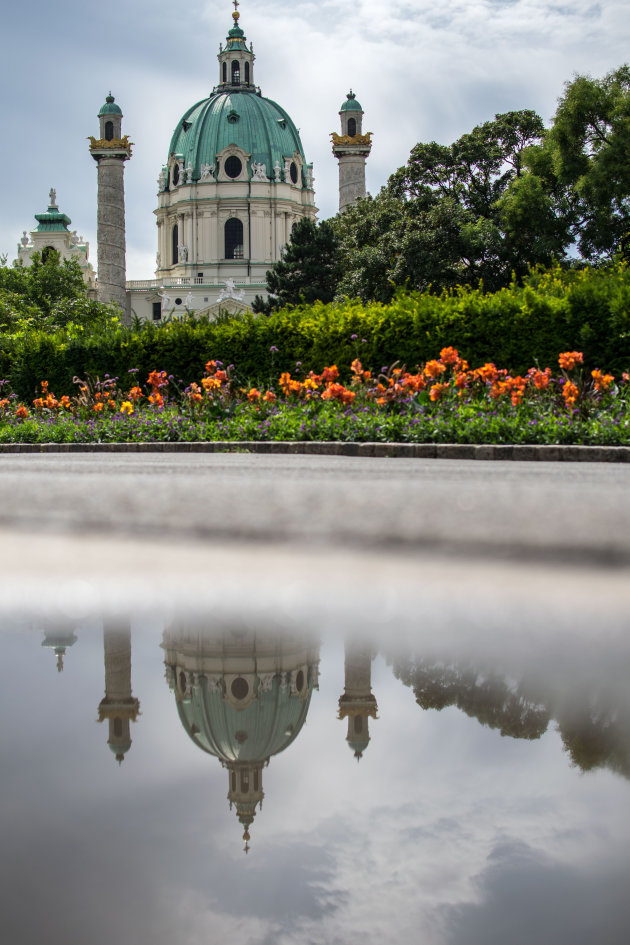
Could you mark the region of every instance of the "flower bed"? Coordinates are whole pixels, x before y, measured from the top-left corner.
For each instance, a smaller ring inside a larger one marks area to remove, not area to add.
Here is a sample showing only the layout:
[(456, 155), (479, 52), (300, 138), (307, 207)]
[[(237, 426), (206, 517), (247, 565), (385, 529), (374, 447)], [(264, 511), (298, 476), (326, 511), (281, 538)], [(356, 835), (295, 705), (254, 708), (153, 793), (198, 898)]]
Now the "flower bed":
[(145, 385), (137, 383), (135, 370), (125, 385), (117, 378), (75, 378), (78, 393), (58, 399), (43, 380), (40, 395), (29, 405), (19, 402), (0, 381), (0, 442), (116, 442), (256, 440), (387, 442), (624, 445), (630, 444), (630, 376), (624, 372), (619, 379), (598, 370), (584, 372), (581, 352), (564, 352), (558, 357), (559, 369), (532, 367), (525, 375), (513, 375), (489, 362), (472, 370), (455, 348), (447, 347), (413, 373), (396, 364), (376, 372), (366, 369), (357, 358), (351, 363), (351, 382), (343, 384), (336, 364), (324, 368), (321, 373), (283, 372), (276, 383), (267, 387), (241, 387), (233, 367), (209, 360), (203, 377), (187, 385), (162, 371), (152, 370)]

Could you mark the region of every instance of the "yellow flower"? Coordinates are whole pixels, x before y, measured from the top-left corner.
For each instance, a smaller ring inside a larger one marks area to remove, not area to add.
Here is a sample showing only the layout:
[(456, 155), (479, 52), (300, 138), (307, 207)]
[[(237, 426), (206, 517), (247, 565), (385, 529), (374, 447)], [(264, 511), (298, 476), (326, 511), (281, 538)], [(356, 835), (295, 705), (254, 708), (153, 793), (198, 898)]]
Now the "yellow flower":
[(121, 406), (120, 411), (123, 414), (132, 415), (134, 407), (130, 401), (124, 401)]

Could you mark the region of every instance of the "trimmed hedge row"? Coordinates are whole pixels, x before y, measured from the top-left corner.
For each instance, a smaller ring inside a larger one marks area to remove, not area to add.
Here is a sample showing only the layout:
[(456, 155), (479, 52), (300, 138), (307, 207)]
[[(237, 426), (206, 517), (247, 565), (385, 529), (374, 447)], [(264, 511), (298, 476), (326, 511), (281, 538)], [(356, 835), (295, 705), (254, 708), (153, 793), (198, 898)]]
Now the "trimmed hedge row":
[(519, 373), (534, 364), (555, 366), (559, 351), (583, 350), (587, 369), (596, 367), (617, 373), (630, 367), (630, 271), (623, 263), (607, 268), (564, 272), (558, 268), (530, 275), (524, 284), (487, 295), (481, 290), (461, 290), (441, 295), (400, 292), (390, 304), (349, 302), (281, 310), (267, 317), (250, 314), (213, 321), (175, 321), (156, 327), (150, 324), (136, 329), (123, 329), (77, 338), (33, 332), (18, 338), (0, 338), (0, 375), (8, 379), (19, 398), (30, 401), (45, 378), (58, 396), (74, 392), (73, 375), (117, 376), (124, 387), (129, 370), (136, 369), (141, 383), (152, 369), (164, 370), (187, 383), (200, 377), (207, 359), (214, 358), (235, 366), (243, 383), (266, 384), (284, 370), (295, 372), (299, 361), (303, 372), (335, 363), (345, 372), (355, 357), (375, 370), (399, 360), (410, 368), (438, 355), (441, 348), (452, 344), (474, 367), (488, 360)]

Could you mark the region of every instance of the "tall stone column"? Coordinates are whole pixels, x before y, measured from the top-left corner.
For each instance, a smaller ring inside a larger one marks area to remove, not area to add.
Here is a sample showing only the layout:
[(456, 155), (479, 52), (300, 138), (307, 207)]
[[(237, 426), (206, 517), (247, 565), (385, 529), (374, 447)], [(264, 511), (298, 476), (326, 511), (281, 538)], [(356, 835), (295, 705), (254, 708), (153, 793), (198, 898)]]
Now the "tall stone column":
[(131, 143), (126, 136), (121, 135), (122, 112), (110, 92), (99, 113), (100, 139), (90, 136), (90, 153), (97, 163), (98, 177), (97, 215), (98, 299), (103, 302), (116, 304), (121, 308), (125, 316), (129, 315), (126, 288), (126, 255), (124, 189), (124, 163), (132, 156)]
[(341, 135), (332, 132), (332, 150), (339, 163), (339, 210), (343, 211), (346, 207), (351, 205), (358, 199), (366, 195), (365, 174), (365, 164), (371, 150), (371, 133), (363, 134), (362, 125), (363, 111), (354, 94), (351, 90), (339, 113), (341, 121)]

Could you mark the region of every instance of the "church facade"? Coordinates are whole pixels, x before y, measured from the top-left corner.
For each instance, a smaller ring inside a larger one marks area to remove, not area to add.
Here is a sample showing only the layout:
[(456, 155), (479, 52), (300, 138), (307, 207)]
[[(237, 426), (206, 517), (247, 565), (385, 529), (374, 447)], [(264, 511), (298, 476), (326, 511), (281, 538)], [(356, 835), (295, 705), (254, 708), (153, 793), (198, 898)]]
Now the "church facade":
[[(256, 295), (266, 296), (266, 273), (280, 257), (296, 223), (303, 218), (316, 219), (313, 166), (306, 158), (298, 130), (285, 109), (264, 95), (256, 84), (254, 46), (247, 43), (236, 0), (232, 26), (218, 52), (218, 81), (209, 96), (187, 108), (176, 127), (157, 181), (157, 238), (156, 271), (151, 279), (126, 281), (125, 250), (124, 165), (132, 156), (131, 143), (122, 128), (123, 112), (110, 93), (99, 112), (99, 137), (90, 137), (90, 152), (98, 167), (97, 283), (98, 299), (120, 305), (128, 320), (157, 321), (189, 313), (212, 316), (223, 310), (235, 314), (249, 309)], [(340, 111), (341, 135), (333, 133), (333, 153), (339, 161), (340, 211), (365, 194), (365, 162), (371, 146), (370, 135), (362, 135), (362, 108), (350, 92)], [(62, 256), (79, 254), (72, 244)]]

